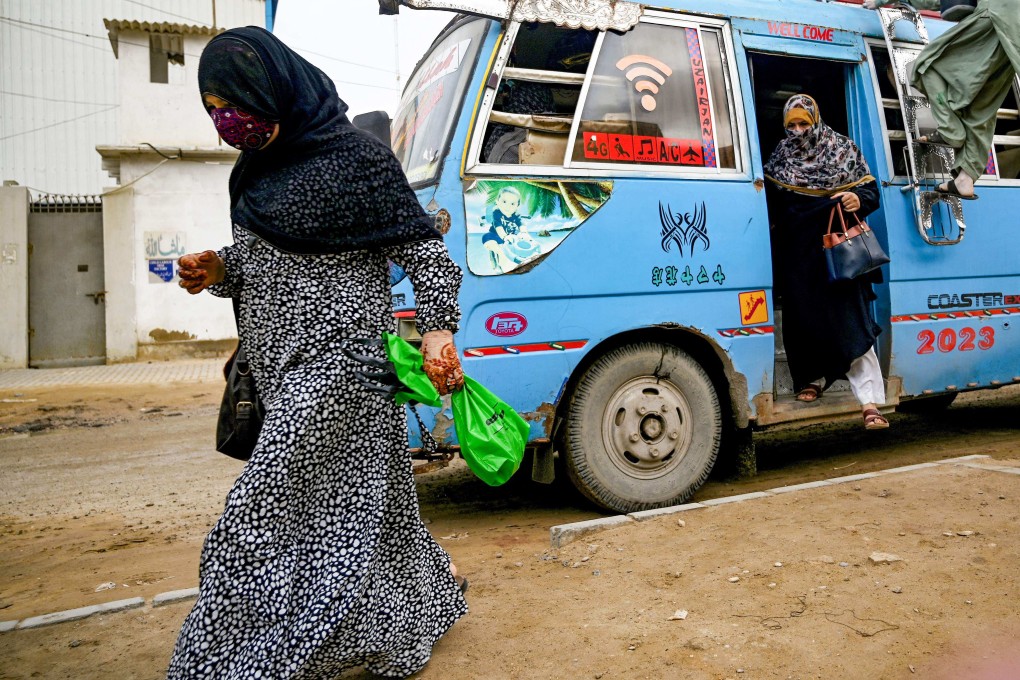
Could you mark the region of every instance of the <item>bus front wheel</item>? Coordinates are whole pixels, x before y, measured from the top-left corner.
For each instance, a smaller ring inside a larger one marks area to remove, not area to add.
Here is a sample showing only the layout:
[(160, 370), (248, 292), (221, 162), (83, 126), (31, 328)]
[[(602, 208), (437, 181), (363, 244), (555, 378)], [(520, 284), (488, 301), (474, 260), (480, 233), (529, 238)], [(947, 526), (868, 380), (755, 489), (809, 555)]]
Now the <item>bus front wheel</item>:
[(582, 494), (600, 506), (621, 513), (680, 504), (692, 495), (706, 480), (718, 455), (722, 430), (722, 415), (718, 396), (707, 373), (693, 358), (674, 346), (649, 343), (623, 345), (599, 358), (581, 377), (570, 399), (565, 425), (566, 466), (569, 477)]

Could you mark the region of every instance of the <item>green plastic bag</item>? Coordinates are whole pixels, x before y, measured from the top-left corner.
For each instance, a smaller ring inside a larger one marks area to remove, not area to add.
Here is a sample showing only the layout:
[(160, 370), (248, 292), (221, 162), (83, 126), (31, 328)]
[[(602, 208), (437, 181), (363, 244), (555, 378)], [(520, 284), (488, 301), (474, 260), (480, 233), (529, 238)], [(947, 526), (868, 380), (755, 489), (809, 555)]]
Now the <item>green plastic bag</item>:
[(412, 400), (434, 407), (440, 407), (442, 403), (438, 392), (423, 370), (423, 358), (420, 351), (398, 336), (383, 332), (382, 336), (387, 357), (393, 365), (398, 378), (408, 389), (400, 391), (393, 396), (398, 405), (403, 405)]
[[(476, 381), (465, 375), (465, 387), (451, 394), (453, 416), (462, 456), (476, 476), (491, 486), (497, 486), (506, 482), (519, 468), (531, 428), (513, 409)], [(434, 407), (442, 407), (442, 401), (437, 391), (423, 370), (423, 359), (420, 351), (398, 336), (384, 332), (383, 339), (387, 357), (394, 367), (397, 377), (408, 388), (393, 395), (397, 404), (402, 406), (412, 400)]]
[(528, 438), (530, 428), (526, 421), (504, 402), (476, 381), (465, 375), (464, 388), (452, 393), (451, 397), (455, 428), (460, 444), (462, 456), (476, 476), (491, 486), (498, 486), (506, 482), (519, 468)]

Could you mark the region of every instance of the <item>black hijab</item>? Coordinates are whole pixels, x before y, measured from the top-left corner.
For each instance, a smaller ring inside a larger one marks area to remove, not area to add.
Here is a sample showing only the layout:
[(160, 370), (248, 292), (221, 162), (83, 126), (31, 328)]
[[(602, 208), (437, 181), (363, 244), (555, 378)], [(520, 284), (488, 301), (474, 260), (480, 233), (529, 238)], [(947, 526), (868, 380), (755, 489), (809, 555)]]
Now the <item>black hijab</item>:
[(281, 124), (277, 138), (265, 149), (243, 151), (232, 172), (229, 184), (232, 222), (283, 250), (306, 255), (374, 249), (405, 243), (441, 238), (408, 184), (400, 164), (390, 150), (375, 137), (354, 127), (346, 117), (347, 105), (338, 97), (333, 81), (267, 31), (256, 26), (229, 30), (212, 39), (201, 55), (198, 77), (201, 94), (214, 95), (245, 111)]

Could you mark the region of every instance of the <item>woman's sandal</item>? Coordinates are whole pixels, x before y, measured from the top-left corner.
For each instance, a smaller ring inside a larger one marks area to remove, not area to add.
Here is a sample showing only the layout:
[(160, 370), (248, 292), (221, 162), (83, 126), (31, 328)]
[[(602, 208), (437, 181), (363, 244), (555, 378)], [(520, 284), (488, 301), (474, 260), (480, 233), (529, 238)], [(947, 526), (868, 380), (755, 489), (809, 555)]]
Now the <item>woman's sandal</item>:
[(968, 200), (974, 200), (978, 199), (978, 195), (974, 193), (970, 195), (965, 195), (960, 193), (955, 183), (955, 179), (950, 179), (946, 184), (946, 188), (944, 189), (940, 186), (936, 187), (935, 192), (941, 195), (954, 196), (961, 199)]
[(796, 398), (798, 401), (805, 402), (812, 402), (817, 400), (822, 394), (822, 389), (819, 385), (813, 384), (808, 384), (807, 386), (797, 393)]
[(889, 421), (876, 409), (867, 409), (862, 412), (865, 429), (870, 430), (885, 429), (890, 426)]
[(459, 575), (454, 577), (463, 596), (468, 590), (468, 580), (464, 577)]

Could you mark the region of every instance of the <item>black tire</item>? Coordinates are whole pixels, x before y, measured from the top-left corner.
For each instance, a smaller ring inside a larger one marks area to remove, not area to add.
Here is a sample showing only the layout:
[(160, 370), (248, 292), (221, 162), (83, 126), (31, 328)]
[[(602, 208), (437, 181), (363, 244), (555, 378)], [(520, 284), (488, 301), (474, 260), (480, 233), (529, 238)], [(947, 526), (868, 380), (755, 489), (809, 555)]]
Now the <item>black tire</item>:
[(692, 495), (706, 480), (718, 456), (722, 431), (722, 416), (719, 399), (708, 375), (696, 361), (675, 346), (641, 343), (620, 347), (599, 358), (583, 375), (570, 397), (565, 424), (565, 460), (569, 478), (583, 495), (601, 507), (623, 513), (680, 504)]
[(928, 414), (940, 412), (948, 408), (953, 402), (959, 392), (947, 392), (928, 397), (917, 398), (902, 402), (897, 407), (895, 411), (910, 414)]

